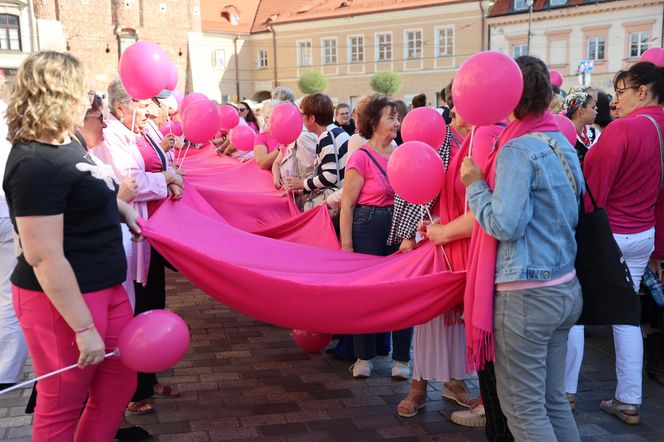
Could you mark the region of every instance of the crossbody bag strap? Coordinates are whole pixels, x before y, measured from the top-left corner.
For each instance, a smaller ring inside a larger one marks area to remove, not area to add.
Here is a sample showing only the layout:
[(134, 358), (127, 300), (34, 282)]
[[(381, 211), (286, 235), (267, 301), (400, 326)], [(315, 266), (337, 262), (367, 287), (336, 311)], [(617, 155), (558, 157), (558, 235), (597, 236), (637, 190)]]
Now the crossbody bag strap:
[(660, 151), (660, 155), (661, 171), (659, 183), (659, 193), (661, 192), (664, 179), (664, 147), (661, 130), (659, 126), (653, 117), (649, 115), (645, 114), (641, 114), (640, 116), (648, 118), (652, 122), (656, 129), (658, 137)]
[(335, 158), (335, 163), (337, 180), (335, 186), (335, 187), (339, 188), (340, 180), (339, 160), (338, 155), (338, 150), (336, 140), (336, 138), (333, 133), (333, 130), (330, 130), (329, 133), (332, 140), (334, 150)]
[(377, 161), (373, 156), (368, 150), (364, 148), (360, 148), (359, 150), (363, 151), (367, 155), (368, 155), (371, 160), (377, 167), (384, 176), (387, 177), (387, 174)]

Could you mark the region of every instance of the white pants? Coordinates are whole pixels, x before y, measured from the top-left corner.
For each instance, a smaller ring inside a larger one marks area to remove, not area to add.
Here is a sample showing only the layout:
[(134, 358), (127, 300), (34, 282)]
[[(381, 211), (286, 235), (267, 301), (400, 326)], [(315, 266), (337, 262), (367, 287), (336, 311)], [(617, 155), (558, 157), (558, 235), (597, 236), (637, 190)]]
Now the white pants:
[(26, 343), (12, 304), (12, 295), (11, 284), (9, 279), (16, 264), (13, 237), (13, 228), (9, 218), (0, 218), (0, 383), (15, 383), (20, 380), (28, 354)]
[[(641, 404), (642, 398), (642, 381), (643, 343), (641, 331), (639, 326), (624, 325), (613, 325), (613, 330), (616, 359), (616, 369), (617, 385), (614, 399), (630, 404)], [(614, 234), (615, 239), (625, 259), (635, 286), (635, 291), (640, 287), (641, 279), (654, 248), (654, 227), (646, 231), (634, 234)], [(565, 391), (573, 394), (577, 392), (578, 378), (584, 351), (584, 326), (574, 326), (570, 331), (566, 361), (565, 384)]]

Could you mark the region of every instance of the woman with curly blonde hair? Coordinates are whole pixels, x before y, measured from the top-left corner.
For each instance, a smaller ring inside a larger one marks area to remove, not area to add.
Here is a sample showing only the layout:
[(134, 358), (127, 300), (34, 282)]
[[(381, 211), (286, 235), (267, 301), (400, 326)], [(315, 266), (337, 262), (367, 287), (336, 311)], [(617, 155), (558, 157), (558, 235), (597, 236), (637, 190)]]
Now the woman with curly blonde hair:
[(3, 184), (12, 221), (19, 234), (23, 249), (11, 278), (14, 306), (26, 339), (37, 377), (76, 362), (80, 367), (40, 381), (32, 435), (34, 441), (112, 441), (135, 386), (136, 374), (114, 357), (105, 359), (105, 353), (115, 350), (120, 332), (133, 317), (128, 298), (122, 284), (127, 274), (120, 222), (122, 216), (134, 232), (139, 232), (134, 209), (117, 199), (118, 183), (92, 160), (73, 136), (75, 129), (82, 125), (91, 97), (87, 91), (87, 73), (80, 61), (67, 53), (39, 52), (28, 57), (19, 68), (16, 85), (7, 110), (9, 140), (12, 144)]

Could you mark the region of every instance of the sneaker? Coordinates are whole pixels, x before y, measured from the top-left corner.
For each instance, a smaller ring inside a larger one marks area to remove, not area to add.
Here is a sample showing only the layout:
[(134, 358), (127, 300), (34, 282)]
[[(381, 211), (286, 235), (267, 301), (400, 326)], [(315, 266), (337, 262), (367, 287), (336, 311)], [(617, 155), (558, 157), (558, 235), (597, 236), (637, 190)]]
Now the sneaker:
[(467, 410), (456, 411), (452, 413), (451, 418), (452, 422), (462, 426), (469, 427), (486, 427), (486, 420), (485, 409), (483, 404), (479, 404)]
[(404, 380), (408, 380), (410, 375), (410, 371), (409, 367), (408, 362), (398, 361), (392, 361), (391, 370), (391, 374), (392, 378)]
[(353, 377), (358, 378), (366, 378), (370, 376), (373, 365), (371, 361), (367, 360), (358, 359), (349, 369), (352, 373)]

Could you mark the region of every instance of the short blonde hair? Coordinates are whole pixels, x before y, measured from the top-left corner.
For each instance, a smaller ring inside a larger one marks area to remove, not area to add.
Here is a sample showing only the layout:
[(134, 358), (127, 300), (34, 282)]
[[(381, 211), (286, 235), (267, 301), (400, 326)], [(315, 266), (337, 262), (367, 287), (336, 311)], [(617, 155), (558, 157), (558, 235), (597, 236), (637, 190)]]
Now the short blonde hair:
[(24, 60), (17, 73), (17, 80), (7, 107), (8, 139), (12, 144), (31, 141), (44, 137), (51, 137), (60, 142), (64, 141), (63, 133), (73, 133), (85, 108), (89, 105), (84, 98), (88, 87), (87, 72), (83, 64), (71, 54), (52, 51), (43, 51), (31, 55)]

